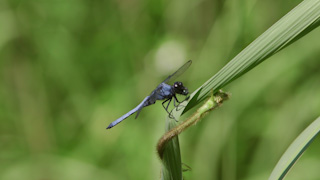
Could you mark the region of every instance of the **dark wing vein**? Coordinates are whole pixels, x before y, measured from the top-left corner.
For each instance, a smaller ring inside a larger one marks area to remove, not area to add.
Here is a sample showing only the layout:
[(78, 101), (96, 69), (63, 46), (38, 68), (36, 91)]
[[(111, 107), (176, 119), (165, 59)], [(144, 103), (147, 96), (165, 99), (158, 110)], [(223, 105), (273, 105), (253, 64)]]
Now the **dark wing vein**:
[(182, 66), (175, 72), (166, 78), (163, 82), (164, 83), (168, 83), (166, 82), (172, 81), (174, 80), (182, 74), (188, 69), (192, 62), (192, 60), (190, 60), (187, 62)]

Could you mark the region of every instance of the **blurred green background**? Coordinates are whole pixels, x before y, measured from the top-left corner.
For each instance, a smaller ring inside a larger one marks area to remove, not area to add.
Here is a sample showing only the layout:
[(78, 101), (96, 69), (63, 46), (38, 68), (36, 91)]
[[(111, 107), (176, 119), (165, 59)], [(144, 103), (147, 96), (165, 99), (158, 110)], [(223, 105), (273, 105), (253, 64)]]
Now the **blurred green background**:
[[(137, 120), (132, 117), (110, 130), (105, 129), (108, 124), (133, 108), (165, 78), (187, 60), (192, 59), (194, 63), (181, 78), (191, 92), (200, 86), (246, 46), (300, 2), (296, 0), (258, 0), (230, 0), (170, 1), (162, 0), (148, 1), (72, 0), (66, 1), (58, 0), (44, 1), (2, 0), (0, 6), (0, 180), (13, 180), (46, 179), (50, 180), (123, 179), (159, 179), (161, 164), (156, 154), (156, 143), (164, 132), (166, 113), (159, 102), (143, 110)], [(267, 179), (282, 154), (299, 133), (319, 116), (320, 104), (320, 31), (318, 28), (227, 86), (224, 90), (232, 93), (232, 98), (218, 110), (213, 112), (199, 123), (185, 132), (180, 137), (182, 161), (193, 169), (183, 174), (186, 179)], [(320, 155), (320, 141), (317, 137), (307, 151), (289, 173), (288, 179), (319, 179)]]

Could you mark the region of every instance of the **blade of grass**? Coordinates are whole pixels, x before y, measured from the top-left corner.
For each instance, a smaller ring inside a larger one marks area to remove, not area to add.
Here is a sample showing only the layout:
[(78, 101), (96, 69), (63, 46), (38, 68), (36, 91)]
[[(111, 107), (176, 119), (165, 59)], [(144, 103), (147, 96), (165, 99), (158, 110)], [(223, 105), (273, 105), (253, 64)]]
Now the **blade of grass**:
[[(178, 136), (171, 138), (171, 140), (166, 145), (165, 149), (166, 149), (163, 154), (162, 163), (163, 163), (162, 168), (161, 179), (166, 180), (182, 180), (182, 165), (180, 151), (179, 141)], [(167, 116), (166, 127), (166, 133), (175, 127), (176, 127), (176, 121), (168, 117)]]
[(183, 111), (184, 113), (205, 99), (210, 93), (210, 91), (216, 92), (231, 82), (244, 74), (271, 56), (297, 40), (320, 25), (320, 0), (306, 0), (302, 2), (287, 14), (261, 35), (235, 57), (217, 73), (194, 92), (191, 94), (189, 103)]
[(319, 133), (320, 131), (320, 117), (319, 117), (311, 124), (299, 135), (282, 156), (270, 175), (269, 180), (279, 179), (283, 179), (288, 172), (303, 153)]

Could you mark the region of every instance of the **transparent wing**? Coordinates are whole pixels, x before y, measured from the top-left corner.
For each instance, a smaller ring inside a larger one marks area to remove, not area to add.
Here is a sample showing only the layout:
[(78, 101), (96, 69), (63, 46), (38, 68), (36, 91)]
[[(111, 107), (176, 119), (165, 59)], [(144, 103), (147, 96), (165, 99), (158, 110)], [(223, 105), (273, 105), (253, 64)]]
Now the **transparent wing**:
[(173, 81), (187, 70), (190, 66), (192, 62), (192, 60), (190, 60), (187, 62), (182, 66), (175, 72), (166, 78), (163, 82), (164, 83), (168, 83), (169, 81)]

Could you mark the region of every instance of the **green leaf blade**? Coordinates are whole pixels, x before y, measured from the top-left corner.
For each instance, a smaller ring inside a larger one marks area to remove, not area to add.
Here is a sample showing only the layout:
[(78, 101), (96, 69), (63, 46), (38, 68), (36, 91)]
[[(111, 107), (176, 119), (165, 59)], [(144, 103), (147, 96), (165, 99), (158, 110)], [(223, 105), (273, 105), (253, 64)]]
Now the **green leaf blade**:
[(319, 133), (320, 131), (320, 117), (318, 117), (315, 121), (306, 128), (295, 140), (289, 147), (280, 159), (279, 161), (272, 172), (269, 178), (269, 180), (279, 179), (283, 179), (285, 176), (295, 163), (301, 156), (314, 139)]

